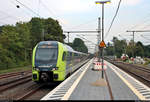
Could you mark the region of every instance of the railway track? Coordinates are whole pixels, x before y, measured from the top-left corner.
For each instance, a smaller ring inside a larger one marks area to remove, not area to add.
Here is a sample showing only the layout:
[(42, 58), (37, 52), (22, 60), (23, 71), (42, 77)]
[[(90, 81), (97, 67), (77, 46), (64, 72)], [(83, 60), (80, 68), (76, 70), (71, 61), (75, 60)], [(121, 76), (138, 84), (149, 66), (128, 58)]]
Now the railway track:
[(18, 86), (27, 82), (32, 81), (31, 79), (31, 75), (26, 76), (21, 78), (19, 78), (15, 80), (10, 81), (0, 84), (0, 93), (4, 92), (5, 91)]
[(31, 75), (32, 74), (25, 76), (21, 78), (18, 78), (18, 79), (11, 82), (1, 84), (0, 87), (0, 97), (1, 95), (3, 100), (3, 98), (3, 97), (7, 97), (8, 98), (4, 98), (5, 99), (15, 100), (22, 99), (28, 96), (29, 95), (33, 94), (36, 90), (37, 90), (42, 86), (35, 84), (37, 83), (32, 82)]
[(25, 92), (24, 90), (24, 94), (21, 93), (21, 95), (20, 93), (16, 99), (17, 100), (39, 100), (51, 91), (61, 83), (57, 83), (53, 82), (55, 83), (43, 83), (36, 85), (38, 84), (34, 84), (32, 88), (28, 88)]
[[(131, 68), (129, 69), (125, 69), (127, 70), (129, 70), (127, 71), (135, 75), (136, 76), (141, 78), (148, 82), (150, 82), (150, 78), (145, 77), (150, 75), (150, 72), (147, 70), (145, 70), (141, 68), (139, 68), (135, 66), (122, 63), (121, 64), (123, 65), (119, 65), (116, 63), (114, 63), (115, 65), (122, 68), (122, 69), (125, 68), (123, 69), (127, 68), (125, 66), (129, 65), (128, 66), (128, 68)], [(132, 68), (134, 68), (134, 70), (140, 70), (141, 71), (140, 74), (135, 72), (136, 71), (132, 71), (130, 69)], [(145, 73), (146, 71), (146, 74), (143, 74)], [(142, 73), (143, 71), (144, 73)]]
[[(38, 86), (33, 89), (29, 91), (25, 94), (20, 96), (20, 97), (17, 98), (17, 100), (28, 100), (29, 98), (29, 100), (33, 99), (36, 100), (34, 99), (38, 100), (38, 98), (40, 99), (39, 100), (43, 97), (41, 94), (42, 97), (38, 97), (41, 96), (38, 94), (42, 93), (39, 91), (45, 91), (44, 93), (46, 94), (44, 96), (48, 93), (53, 89), (61, 83), (59, 82), (55, 83), (57, 82), (52, 83), (49, 83), (48, 85), (46, 84), (40, 84), (42, 85), (38, 84), (40, 85)], [(83, 63), (80, 67), (82, 66), (87, 62)], [(73, 73), (77, 71), (76, 69)], [(36, 98), (34, 98), (34, 96), (35, 94)], [(44, 89), (45, 87), (46, 89)], [(48, 91), (46, 91), (47, 89)]]
[(141, 67), (134, 65), (121, 62), (118, 62), (106, 59), (108, 60), (106, 61), (108, 61), (118, 67), (125, 71), (137, 79), (145, 84), (150, 87), (150, 69)]
[[(32, 82), (31, 78), (31, 74), (29, 75), (22, 77), (24, 78), (19, 78), (19, 79), (12, 82), (7, 83), (3, 84), (0, 85), (0, 96), (3, 96), (2, 97), (2, 98), (0, 97), (0, 100), (1, 99), (5, 99), (6, 101), (6, 99), (13, 100), (23, 100), (29, 97), (30, 97), (36, 93), (38, 93), (38, 91), (46, 84), (39, 84)], [(47, 94), (46, 91), (44, 95)], [(41, 95), (37, 96), (38, 97), (41, 97), (39, 96)], [(39, 98), (35, 98), (37, 99)], [(4, 98), (5, 97), (7, 98)]]
[(46, 84), (42, 84), (38, 86), (37, 86), (33, 89), (29, 91), (24, 94), (20, 95), (16, 100), (23, 100), (27, 98), (35, 93), (39, 90), (41, 89), (39, 88), (41, 88)]
[[(14, 78), (12, 78), (13, 80), (3, 83), (0, 83), (0, 98), (2, 94), (2, 97), (7, 97), (3, 99), (18, 100), (33, 100), (31, 99), (35, 100), (40, 99), (48, 93), (60, 83), (49, 83), (49, 85), (41, 84), (39, 84), (32, 82), (31, 77), (32, 77), (30, 73), (28, 71), (27, 73), (29, 74), (25, 75), (23, 75), (21, 76), (20, 74), (18, 75), (22, 77), (18, 77), (18, 78), (14, 80)], [(7, 78), (1, 79), (0, 82), (1, 80), (5, 80), (9, 79), (9, 77)], [(10, 75), (9, 73), (8, 77)]]
[(0, 79), (8, 78), (11, 77), (15, 76), (22, 75), (29, 73), (31, 73), (31, 70), (27, 70), (29, 71), (23, 71), (10, 73), (6, 74), (2, 74), (0, 75)]
[(135, 67), (136, 66), (136, 69), (146, 72), (150, 73), (150, 68), (148, 68), (137, 66), (136, 65), (127, 63), (121, 62), (119, 62), (129, 66)]
[[(18, 76), (14, 75), (17, 77), (8, 78), (12, 76), (10, 76), (6, 78), (5, 76), (5, 78), (0, 80), (0, 101), (1, 99), (18, 100), (24, 100), (29, 98), (29, 99), (39, 99), (49, 92), (49, 91), (53, 89), (53, 87), (57, 86), (57, 83), (56, 85), (51, 84), (49, 88), (48, 86), (45, 90), (44, 88), (46, 87), (42, 87), (46, 84), (38, 84), (34, 82), (32, 82), (32, 73), (29, 72), (31, 71), (27, 71), (27, 76), (26, 74), (22, 75), (18, 74)], [(12, 79), (8, 81), (7, 79)], [(37, 97), (35, 98), (34, 97), (35, 95)], [(4, 76), (6, 75), (1, 75)], [(11, 75), (10, 73), (9, 75)], [(32, 97), (33, 94), (33, 98)], [(42, 91), (43, 90), (45, 91)]]
[(29, 71), (24, 71), (12, 73), (4, 74), (0, 75), (0, 93), (1, 93), (9, 89), (17, 86), (21, 84), (25, 83), (29, 81), (31, 81), (31, 69), (30, 71), (28, 70)]

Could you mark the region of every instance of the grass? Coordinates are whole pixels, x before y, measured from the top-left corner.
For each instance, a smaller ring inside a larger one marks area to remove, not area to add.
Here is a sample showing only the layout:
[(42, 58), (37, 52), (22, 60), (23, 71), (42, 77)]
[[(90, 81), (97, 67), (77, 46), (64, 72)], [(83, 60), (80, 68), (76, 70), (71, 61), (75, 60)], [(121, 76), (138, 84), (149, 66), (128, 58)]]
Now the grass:
[(14, 68), (10, 68), (2, 70), (0, 70), (0, 74), (2, 74), (11, 72), (15, 72), (22, 71), (31, 70), (31, 65), (29, 65), (27, 66)]

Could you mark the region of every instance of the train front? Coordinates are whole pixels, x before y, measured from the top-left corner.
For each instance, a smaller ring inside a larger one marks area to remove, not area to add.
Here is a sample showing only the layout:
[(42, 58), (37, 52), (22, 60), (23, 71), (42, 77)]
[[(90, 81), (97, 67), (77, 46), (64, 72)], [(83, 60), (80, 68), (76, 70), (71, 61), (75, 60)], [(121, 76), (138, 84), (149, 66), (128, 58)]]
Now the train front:
[(57, 66), (55, 65), (57, 65), (58, 49), (58, 43), (54, 41), (43, 41), (41, 42), (35, 47), (33, 51), (32, 62), (32, 80), (36, 82), (40, 82), (42, 81), (46, 82), (53, 81), (53, 78), (57, 78), (58, 76), (54, 74), (53, 73), (54, 70), (57, 70)]

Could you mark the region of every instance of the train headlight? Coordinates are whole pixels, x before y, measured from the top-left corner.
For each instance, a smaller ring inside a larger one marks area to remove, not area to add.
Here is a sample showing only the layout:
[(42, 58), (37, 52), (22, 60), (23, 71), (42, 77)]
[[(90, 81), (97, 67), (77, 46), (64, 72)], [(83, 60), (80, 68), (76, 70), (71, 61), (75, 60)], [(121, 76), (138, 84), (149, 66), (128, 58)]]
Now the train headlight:
[(39, 71), (39, 68), (34, 68), (34, 70)]
[(53, 70), (51, 71), (58, 70), (58, 67), (55, 67), (51, 69)]

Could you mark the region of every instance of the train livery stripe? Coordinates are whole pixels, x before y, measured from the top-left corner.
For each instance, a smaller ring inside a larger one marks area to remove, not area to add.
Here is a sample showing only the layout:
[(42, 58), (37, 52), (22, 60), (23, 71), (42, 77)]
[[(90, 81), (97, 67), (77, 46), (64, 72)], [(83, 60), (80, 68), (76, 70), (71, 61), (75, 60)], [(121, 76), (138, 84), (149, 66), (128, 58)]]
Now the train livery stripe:
[(57, 65), (55, 66), (59, 67), (58, 70), (59, 71), (54, 71), (54, 73), (59, 73), (60, 76), (59, 79), (56, 80), (64, 80), (65, 78), (65, 74), (66, 76), (65, 71), (66, 73), (65, 68), (66, 62), (61, 60), (63, 59), (62, 58), (64, 50), (65, 50), (62, 44), (63, 43), (59, 43), (58, 41), (58, 54)]
[(32, 68), (35, 67), (35, 55), (36, 49), (38, 45), (37, 44), (33, 50), (32, 61)]

